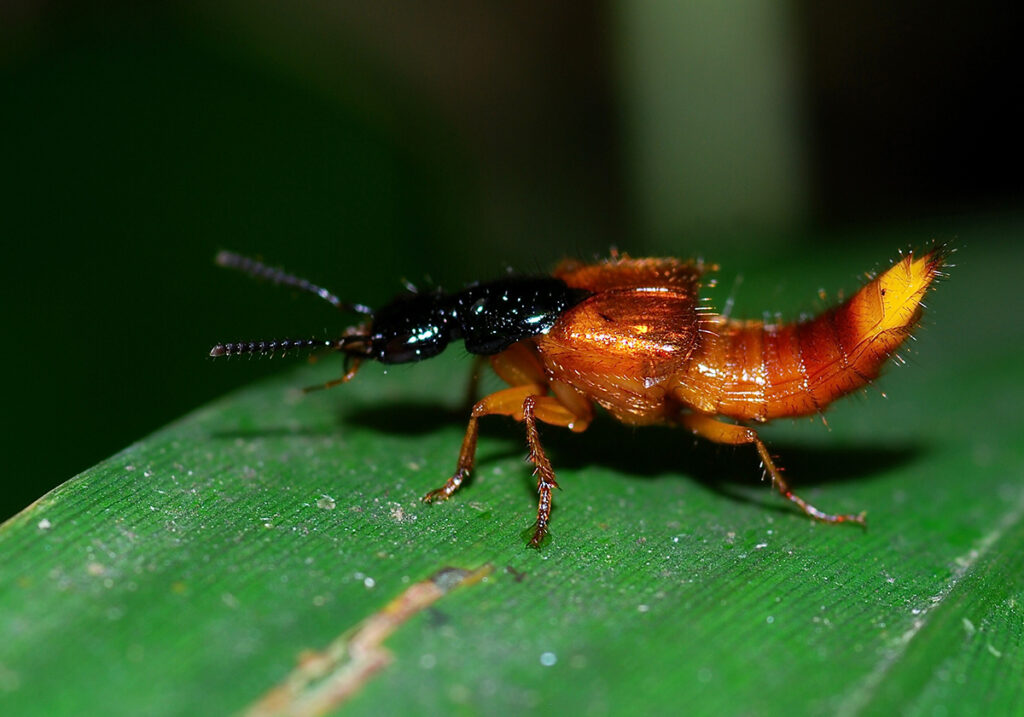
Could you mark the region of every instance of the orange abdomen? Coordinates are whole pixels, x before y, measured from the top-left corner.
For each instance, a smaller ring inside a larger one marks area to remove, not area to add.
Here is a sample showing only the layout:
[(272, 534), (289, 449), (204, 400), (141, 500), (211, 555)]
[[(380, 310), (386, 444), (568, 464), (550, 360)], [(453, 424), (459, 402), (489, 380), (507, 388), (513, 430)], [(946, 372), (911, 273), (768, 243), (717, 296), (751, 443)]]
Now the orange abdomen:
[(742, 420), (765, 421), (781, 417), (795, 417), (819, 412), (834, 400), (865, 385), (879, 374), (882, 366), (910, 334), (920, 314), (920, 301), (940, 271), (945, 257), (939, 248), (919, 257), (907, 255), (841, 305), (831, 309), (810, 320), (784, 325), (766, 325), (757, 321), (741, 322), (714, 316), (704, 318), (699, 342), (686, 368), (674, 377), (672, 396), (692, 410)]

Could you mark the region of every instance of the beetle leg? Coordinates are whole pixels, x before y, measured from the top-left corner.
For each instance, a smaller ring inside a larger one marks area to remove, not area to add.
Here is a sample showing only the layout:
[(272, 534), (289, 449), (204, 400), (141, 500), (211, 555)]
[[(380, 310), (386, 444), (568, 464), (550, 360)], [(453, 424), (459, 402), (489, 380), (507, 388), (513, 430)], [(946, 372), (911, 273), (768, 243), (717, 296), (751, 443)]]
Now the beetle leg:
[(481, 374), (483, 368), (488, 358), (482, 355), (475, 355), (469, 378), (467, 382), (464, 402), (466, 410), (471, 410), (477, 401)]
[(539, 547), (546, 534), (552, 506), (552, 488), (558, 488), (554, 472), (541, 444), (536, 426), (536, 418), (537, 396), (528, 396), (523, 403), (523, 416), (526, 427), (530, 461), (534, 463), (537, 480), (537, 489), (539, 498), (537, 516), (534, 533), (530, 541), (531, 547)]
[(534, 463), (539, 499), (537, 517), (534, 533), (530, 541), (531, 547), (539, 547), (547, 534), (552, 504), (552, 489), (558, 486), (552, 466), (543, 449), (536, 424), (537, 420), (550, 424), (569, 428), (578, 432), (584, 430), (590, 422), (592, 410), (588, 404), (584, 416), (578, 415), (560, 402), (557, 397), (531, 395), (524, 400), (522, 408), (523, 420), (526, 426), (529, 451), (529, 460)]
[(326, 390), (348, 382), (356, 375), (362, 362), (360, 358), (353, 358), (346, 356), (344, 365), (345, 371), (344, 375), (321, 384), (304, 387), (302, 392), (307, 393), (319, 390)]
[(493, 369), (498, 376), (507, 383), (512, 386), (531, 384), (545, 385), (548, 381), (543, 365), (536, 352), (535, 348), (522, 342), (512, 345), (500, 353), (490, 357), (490, 362)]
[(524, 402), (528, 396), (544, 392), (544, 387), (536, 384), (528, 384), (504, 389), (488, 395), (474, 404), (471, 413), (457, 463), (456, 470), (441, 488), (428, 492), (423, 499), (426, 503), (447, 499), (457, 490), (470, 474), (474, 466), (478, 432), (478, 419), (487, 415), (508, 415), (520, 420)]
[[(594, 407), (590, 400), (578, 390), (566, 383), (559, 381), (551, 381), (550, 386), (551, 392), (557, 400), (557, 405), (560, 412), (549, 417), (545, 415), (544, 406), (538, 405), (538, 418), (547, 423), (564, 426), (574, 432), (583, 432), (588, 428), (594, 417)], [(558, 416), (565, 416), (566, 410), (570, 416), (568, 422), (552, 419)]]
[(547, 388), (536, 383), (508, 388), (489, 395), (474, 405), (463, 441), (455, 471), (442, 487), (425, 494), (424, 502), (435, 502), (448, 499), (466, 480), (474, 468), (479, 418), (488, 415), (506, 415), (526, 423), (530, 462), (534, 463), (538, 480), (537, 488), (539, 496), (538, 513), (531, 545), (538, 548), (546, 535), (552, 506), (552, 489), (558, 487), (553, 469), (542, 447), (536, 425), (538, 420), (549, 424), (568, 428), (578, 432), (584, 430), (592, 419), (592, 408), (587, 404), (581, 415), (562, 404), (558, 398), (542, 395)]
[(816, 520), (829, 523), (852, 522), (865, 525), (865, 514), (831, 514), (823, 512), (801, 498), (792, 491), (772, 459), (765, 445), (754, 429), (744, 426), (722, 422), (710, 416), (694, 413), (688, 413), (677, 417), (677, 422), (697, 435), (716, 443), (733, 445), (754, 444), (766, 470), (771, 477), (773, 485), (782, 496), (794, 503), (807, 515)]

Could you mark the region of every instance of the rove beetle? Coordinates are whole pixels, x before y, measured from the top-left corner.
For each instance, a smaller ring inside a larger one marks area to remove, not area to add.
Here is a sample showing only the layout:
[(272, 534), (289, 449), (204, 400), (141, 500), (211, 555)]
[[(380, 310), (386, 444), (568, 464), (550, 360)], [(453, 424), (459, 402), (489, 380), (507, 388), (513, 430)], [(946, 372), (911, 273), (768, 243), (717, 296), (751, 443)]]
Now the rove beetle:
[(698, 297), (704, 263), (670, 258), (632, 258), (617, 253), (598, 263), (563, 261), (550, 276), (506, 278), (475, 284), (457, 292), (410, 292), (378, 310), (340, 300), (333, 293), (306, 280), (232, 252), (218, 253), (216, 263), (274, 283), (316, 294), (339, 309), (366, 316), (363, 322), (345, 329), (337, 340), (309, 339), (227, 343), (213, 346), (211, 357), (282, 352), (292, 349), (331, 349), (345, 355), (345, 375), (316, 388), (329, 388), (351, 380), (365, 359), (392, 365), (423, 360), (440, 354), (452, 341), (462, 340), (468, 352), (488, 359), (495, 373), (510, 386), (474, 403), (455, 470), (443, 486), (424, 495), (426, 503), (448, 499), (473, 471), (480, 417), (503, 414), (525, 423), (530, 460), (535, 466), (539, 504), (531, 545), (538, 548), (547, 534), (556, 476), (539, 440), (537, 421), (583, 432), (593, 420), (595, 404), (626, 425), (673, 424), (718, 444), (753, 444), (775, 488), (813, 519), (829, 523), (865, 523), (865, 514), (829, 514), (795, 495), (751, 424), (821, 413), (831, 402), (868, 384), (911, 333), (921, 314), (921, 300), (945, 267), (949, 251), (941, 244), (920, 255), (908, 252), (843, 303), (813, 317), (789, 323), (735, 320), (712, 312)]

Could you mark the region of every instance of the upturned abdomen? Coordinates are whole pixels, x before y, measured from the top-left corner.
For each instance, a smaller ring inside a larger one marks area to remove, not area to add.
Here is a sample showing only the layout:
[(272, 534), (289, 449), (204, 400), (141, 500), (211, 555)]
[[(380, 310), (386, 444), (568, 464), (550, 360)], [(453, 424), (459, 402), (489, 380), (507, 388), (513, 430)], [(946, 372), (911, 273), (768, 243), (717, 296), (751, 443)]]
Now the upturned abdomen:
[(703, 317), (698, 343), (686, 367), (675, 375), (670, 391), (675, 400), (694, 410), (744, 421), (765, 421), (781, 417), (796, 417), (820, 412), (836, 399), (858, 389), (877, 377), (884, 363), (910, 335), (920, 315), (920, 301), (941, 270), (945, 254), (938, 248), (918, 258), (909, 253), (878, 278), (873, 279), (843, 304), (806, 321), (780, 325), (728, 320), (715, 316)]

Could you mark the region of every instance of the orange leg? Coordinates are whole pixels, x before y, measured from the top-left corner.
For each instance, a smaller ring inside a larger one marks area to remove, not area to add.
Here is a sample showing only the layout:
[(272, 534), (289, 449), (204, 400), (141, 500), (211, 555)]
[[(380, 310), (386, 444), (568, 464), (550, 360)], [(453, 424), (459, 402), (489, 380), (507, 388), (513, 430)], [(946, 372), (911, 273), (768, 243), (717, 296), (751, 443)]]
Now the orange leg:
[(806, 514), (812, 518), (823, 522), (832, 523), (854, 522), (866, 526), (865, 514), (831, 514), (823, 512), (794, 494), (783, 477), (780, 470), (774, 463), (765, 445), (758, 436), (755, 430), (748, 427), (723, 422), (704, 414), (688, 413), (678, 417), (678, 422), (695, 434), (713, 442), (733, 445), (754, 444), (766, 470), (771, 477), (774, 487), (787, 499), (793, 502)]
[(490, 362), (495, 373), (511, 386), (517, 386), (529, 384), (536, 384), (545, 385), (548, 380), (543, 367), (535, 351), (532, 347), (520, 342), (491, 357)]
[(577, 421), (577, 417), (552, 397), (530, 395), (523, 402), (523, 417), (526, 427), (530, 461), (534, 463), (539, 501), (534, 533), (530, 541), (531, 547), (539, 547), (547, 533), (552, 505), (552, 489), (558, 486), (552, 466), (542, 447), (535, 422), (539, 418), (547, 423), (568, 427)]
[(529, 384), (501, 390), (482, 399), (474, 405), (463, 441), (455, 471), (442, 487), (426, 494), (423, 500), (428, 503), (447, 499), (462, 485), (473, 469), (477, 442), (479, 418), (488, 415), (506, 415), (526, 423), (530, 462), (534, 462), (538, 483), (537, 488), (539, 496), (537, 519), (534, 534), (530, 542), (532, 546), (538, 547), (547, 533), (552, 504), (552, 489), (558, 487), (552, 466), (542, 447), (536, 425), (537, 420), (557, 426), (570, 427), (577, 431), (583, 430), (590, 423), (591, 415), (578, 416), (553, 397), (541, 395), (546, 389), (540, 384)]
[(432, 491), (424, 496), (425, 503), (448, 499), (461, 485), (470, 474), (474, 466), (478, 432), (478, 419), (487, 415), (502, 415), (511, 416), (521, 420), (523, 402), (532, 394), (543, 393), (544, 388), (536, 383), (501, 390), (487, 396), (479, 401), (473, 406), (457, 463), (456, 470), (441, 488)]
[[(593, 419), (594, 413), (594, 407), (590, 400), (578, 390), (568, 384), (558, 381), (550, 382), (551, 393), (557, 398), (557, 403), (572, 416), (571, 423), (557, 423), (557, 425), (563, 425), (574, 432), (583, 432), (588, 428)], [(554, 423), (553, 421), (542, 418), (546, 423)]]
[(356, 375), (360, 367), (362, 361), (359, 357), (350, 360), (346, 360), (345, 367), (345, 374), (341, 377), (328, 381), (323, 384), (314, 385), (303, 388), (303, 392), (307, 393), (318, 390), (326, 390), (348, 382)]
[(464, 401), (466, 410), (471, 410), (478, 399), (480, 376), (482, 370), (487, 359), (487, 356), (477, 355), (474, 359), (469, 379), (467, 382)]

